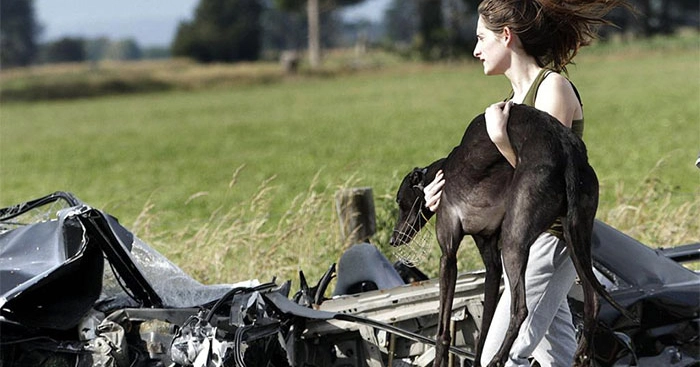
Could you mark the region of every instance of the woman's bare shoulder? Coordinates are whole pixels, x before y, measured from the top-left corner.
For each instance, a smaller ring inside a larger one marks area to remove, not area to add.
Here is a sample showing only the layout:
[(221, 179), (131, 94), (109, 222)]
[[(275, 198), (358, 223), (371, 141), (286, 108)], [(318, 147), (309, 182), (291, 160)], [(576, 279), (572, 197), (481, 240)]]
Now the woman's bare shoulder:
[(572, 120), (576, 118), (581, 114), (580, 109), (580, 104), (572, 85), (567, 78), (557, 73), (551, 73), (541, 83), (537, 93), (536, 107), (550, 113), (559, 119), (565, 126), (570, 126)]

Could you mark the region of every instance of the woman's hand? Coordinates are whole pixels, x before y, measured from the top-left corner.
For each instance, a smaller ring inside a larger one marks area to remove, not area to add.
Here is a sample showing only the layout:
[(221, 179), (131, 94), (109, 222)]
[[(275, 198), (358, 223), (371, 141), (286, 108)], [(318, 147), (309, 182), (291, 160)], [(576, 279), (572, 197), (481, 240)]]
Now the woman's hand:
[(496, 146), (501, 153), (511, 165), (513, 167), (515, 167), (517, 162), (517, 158), (508, 138), (507, 127), (510, 109), (513, 103), (511, 100), (507, 102), (500, 102), (493, 104), (486, 109), (484, 114), (487, 132), (491, 140)]
[(500, 102), (490, 105), (485, 111), (485, 118), (487, 131), (490, 138), (494, 144), (498, 145), (508, 141), (507, 129), (507, 125), (510, 107), (512, 106), (512, 101)]
[(434, 213), (436, 211), (439, 205), (442, 192), (442, 188), (445, 182), (443, 177), (443, 173), (440, 169), (437, 173), (433, 181), (424, 188), (423, 193), (424, 191), (425, 206)]

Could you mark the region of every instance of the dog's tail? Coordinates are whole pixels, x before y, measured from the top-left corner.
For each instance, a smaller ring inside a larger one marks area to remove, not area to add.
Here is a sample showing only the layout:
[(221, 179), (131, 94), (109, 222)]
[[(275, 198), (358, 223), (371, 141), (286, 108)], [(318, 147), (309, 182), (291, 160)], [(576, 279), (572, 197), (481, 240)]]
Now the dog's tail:
[(570, 250), (578, 275), (582, 281), (592, 285), (595, 291), (623, 315), (633, 322), (638, 322), (637, 317), (614, 300), (597, 278), (593, 272), (592, 263), (591, 243), (593, 226), (598, 203), (598, 181), (594, 170), (590, 166), (584, 156), (569, 154), (565, 175), (567, 202), (567, 215), (563, 222), (563, 233)]

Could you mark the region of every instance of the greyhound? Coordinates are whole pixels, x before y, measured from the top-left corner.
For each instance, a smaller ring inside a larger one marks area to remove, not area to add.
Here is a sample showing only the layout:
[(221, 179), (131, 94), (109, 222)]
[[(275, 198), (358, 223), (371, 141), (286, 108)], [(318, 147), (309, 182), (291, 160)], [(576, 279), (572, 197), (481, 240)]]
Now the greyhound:
[[(510, 286), (512, 298), (510, 323), (502, 346), (488, 366), (502, 366), (527, 314), (524, 278), (530, 247), (539, 235), (548, 229), (558, 217), (562, 217), (564, 237), (584, 292), (584, 315), (583, 330), (575, 356), (575, 365), (589, 365), (592, 361), (592, 341), (598, 310), (596, 292), (627, 317), (634, 320), (632, 315), (612, 299), (594, 275), (592, 268), (591, 249), (592, 230), (598, 203), (598, 181), (595, 172), (588, 162), (586, 147), (580, 138), (547, 113), (525, 105), (515, 105), (511, 108), (507, 130), (518, 159), (516, 168), (511, 167), (488, 137), (483, 113), (476, 117), (468, 126), (459, 145), (445, 158), (440, 159), (424, 168), (416, 168), (404, 178), (397, 192), (398, 218), (390, 242), (393, 247), (408, 243), (433, 215), (437, 215), (435, 226), (441, 250), (440, 271), (440, 299), (435, 366), (445, 365), (451, 340), (449, 324), (457, 274), (456, 255), (464, 235), (471, 235), (481, 255), (486, 271), (482, 325), (476, 346), (476, 360), (478, 364), (497, 303), (502, 272), (501, 255)], [(432, 181), (439, 170), (444, 172), (445, 183), (440, 204), (435, 214), (425, 207), (423, 188)]]

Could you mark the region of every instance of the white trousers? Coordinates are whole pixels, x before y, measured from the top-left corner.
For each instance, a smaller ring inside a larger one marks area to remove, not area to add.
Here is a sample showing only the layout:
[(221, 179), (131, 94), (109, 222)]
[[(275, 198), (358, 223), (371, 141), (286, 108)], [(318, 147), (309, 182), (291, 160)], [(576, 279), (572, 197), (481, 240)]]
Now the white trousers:
[[(565, 242), (548, 233), (542, 233), (530, 248), (525, 280), (526, 298), (528, 314), (511, 349), (505, 367), (530, 366), (528, 358), (532, 357), (543, 367), (570, 367), (573, 363), (573, 358), (577, 345), (571, 316), (566, 297), (575, 279), (576, 273)], [(481, 361), (481, 366), (487, 366), (500, 347), (505, 336), (510, 319), (511, 296), (508, 280), (504, 270), (505, 290), (500, 299), (486, 339)]]

